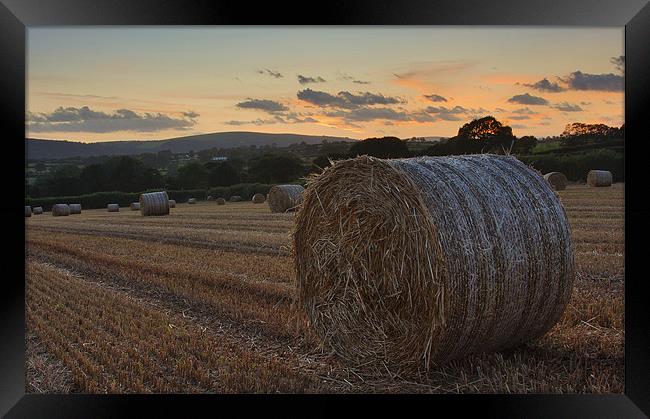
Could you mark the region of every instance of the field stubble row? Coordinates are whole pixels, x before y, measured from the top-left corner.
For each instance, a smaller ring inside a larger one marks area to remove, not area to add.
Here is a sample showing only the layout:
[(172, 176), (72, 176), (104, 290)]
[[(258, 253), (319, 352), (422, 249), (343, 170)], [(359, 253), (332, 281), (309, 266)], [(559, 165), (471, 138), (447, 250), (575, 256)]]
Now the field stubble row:
[[(621, 392), (623, 388), (623, 281), (624, 270), (623, 195), (622, 184), (609, 188), (570, 187), (560, 193), (572, 225), (576, 253), (577, 279), (571, 302), (561, 321), (546, 336), (508, 352), (477, 355), (445, 365), (422, 377), (373, 377), (343, 366), (320, 346), (295, 308), (294, 273), (289, 251), (289, 236), (293, 214), (270, 214), (265, 206), (247, 203), (221, 206), (205, 203), (194, 206), (181, 205), (168, 217), (141, 218), (134, 212), (107, 213), (96, 209), (74, 217), (33, 217), (27, 220), (28, 278), (28, 327), (35, 344), (46, 348), (44, 358), (67, 366), (67, 377), (74, 377), (72, 391), (100, 392), (121, 391), (178, 391), (185, 392), (254, 391), (511, 392)], [(195, 352), (214, 344), (217, 353), (223, 339), (246, 353), (233, 361), (237, 372), (251, 363), (285, 376), (285, 382), (264, 374), (261, 381), (221, 372), (228, 361)], [(183, 344), (183, 340), (166, 341), (159, 334), (167, 330), (151, 323), (152, 317), (163, 323), (183, 323), (190, 342), (212, 332), (205, 346)], [(79, 336), (89, 340), (105, 338), (110, 342), (127, 342), (122, 346), (83, 346)], [(83, 305), (104, 304), (102, 316)], [(156, 380), (154, 372), (173, 375), (165, 381)], [(119, 317), (121, 330), (111, 329), (114, 317)], [(72, 318), (80, 320), (87, 330), (79, 331)], [(140, 350), (126, 352), (129, 342)]]

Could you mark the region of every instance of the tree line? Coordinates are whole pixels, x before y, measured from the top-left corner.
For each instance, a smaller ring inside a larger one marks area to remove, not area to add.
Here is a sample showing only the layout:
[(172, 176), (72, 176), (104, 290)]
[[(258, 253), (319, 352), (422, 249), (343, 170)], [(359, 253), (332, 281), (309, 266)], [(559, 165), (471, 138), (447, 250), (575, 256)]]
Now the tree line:
[(295, 181), (307, 174), (307, 169), (300, 158), (288, 153), (278, 153), (259, 156), (251, 159), (245, 164), (240, 160), (201, 163), (196, 161), (191, 161), (182, 166), (174, 173), (165, 173), (144, 163), (141, 159), (128, 156), (111, 157), (103, 162), (91, 164), (83, 167), (68, 164), (57, 167), (46, 175), (38, 178), (33, 185), (27, 185), (27, 195), (33, 197), (58, 196), (74, 196), (103, 191), (137, 192), (154, 189), (189, 190), (228, 186), (245, 183), (277, 184)]
[[(399, 158), (425, 155), (438, 156), (482, 153), (513, 154), (519, 156), (528, 156), (538, 143), (537, 138), (530, 136), (516, 137), (509, 126), (503, 124), (491, 116), (468, 122), (460, 127), (456, 136), (441, 140), (425, 148), (409, 149), (409, 143), (417, 144), (416, 140), (405, 141), (395, 137), (370, 138), (347, 145), (322, 143), (320, 155), (309, 160), (303, 159), (290, 151), (255, 153), (248, 160), (238, 157), (229, 158), (225, 161), (207, 161), (203, 158), (193, 159), (194, 155), (190, 155), (190, 161), (173, 170), (160, 169), (153, 166), (170, 161), (171, 153), (160, 153), (139, 158), (127, 156), (113, 157), (83, 166), (67, 164), (57, 167), (46, 175), (38, 178), (33, 185), (27, 184), (27, 195), (34, 197), (83, 195), (101, 191), (137, 192), (153, 189), (190, 190), (216, 188), (248, 183), (271, 184), (295, 182), (312, 172), (319, 172), (330, 165), (332, 160), (368, 155), (383, 158)], [(528, 159), (553, 170), (568, 171), (577, 181), (582, 175), (583, 168), (597, 162), (608, 167), (613, 167), (622, 174), (622, 156), (601, 153), (597, 155), (584, 157), (579, 155), (561, 159), (551, 156), (535, 160)], [(568, 125), (558, 138), (564, 146), (584, 144), (599, 139), (624, 138), (624, 127), (614, 128), (599, 124), (587, 124), (576, 123)]]

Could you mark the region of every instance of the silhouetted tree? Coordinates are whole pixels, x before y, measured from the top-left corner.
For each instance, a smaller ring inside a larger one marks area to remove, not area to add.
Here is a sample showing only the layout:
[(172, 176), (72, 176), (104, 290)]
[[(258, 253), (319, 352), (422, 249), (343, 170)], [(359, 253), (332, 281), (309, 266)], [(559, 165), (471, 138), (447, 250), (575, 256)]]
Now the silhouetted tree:
[(432, 156), (443, 156), (451, 154), (451, 149), (450, 145), (449, 140), (441, 140), (424, 149), (421, 153), (421, 155)]
[(511, 127), (505, 126), (495, 118), (491, 116), (487, 116), (470, 122), (463, 125), (458, 131), (458, 135), (450, 140), (453, 154), (463, 154), (487, 152), (502, 153), (504, 149), (509, 150), (514, 143), (515, 137), (512, 133)]
[(350, 148), (349, 153), (352, 158), (361, 155), (367, 155), (382, 158), (395, 158), (408, 157), (409, 155), (408, 145), (403, 141), (396, 137), (384, 137), (382, 138), (370, 138), (354, 143)]
[(515, 140), (514, 145), (512, 149), (512, 153), (517, 154), (529, 154), (532, 150), (537, 144), (537, 139), (533, 136), (523, 136)]
[(208, 188), (208, 171), (204, 165), (197, 162), (191, 162), (178, 168), (177, 174), (176, 178), (171, 182), (176, 188), (185, 189), (191, 189)]
[(348, 157), (346, 154), (337, 153), (333, 153), (328, 155), (322, 155), (316, 158), (312, 161), (312, 165), (311, 172), (320, 172), (321, 170), (331, 166), (330, 160), (339, 160)]
[(248, 174), (248, 180), (253, 182), (266, 183), (277, 183), (293, 181), (297, 179), (305, 174), (304, 168), (300, 159), (291, 155), (284, 155), (268, 154), (254, 158), (249, 161)]
[(80, 187), (79, 180), (81, 171), (78, 166), (66, 164), (55, 169), (45, 177), (40, 179), (35, 186), (36, 188), (42, 196), (54, 196), (75, 195), (80, 192)]
[(583, 144), (594, 141), (592, 140), (613, 139), (624, 139), (624, 124), (621, 128), (613, 127), (603, 124), (570, 123), (571, 124), (567, 124), (563, 132), (560, 136), (562, 145), (574, 145)]
[(228, 161), (224, 162), (210, 162), (205, 164), (205, 167), (208, 173), (208, 180), (209, 186), (229, 186), (235, 184), (240, 183), (241, 179), (240, 174)]
[(108, 179), (107, 172), (103, 166), (99, 164), (92, 164), (83, 168), (80, 175), (81, 191), (83, 193), (89, 193), (101, 191), (106, 191), (113, 188), (108, 187)]

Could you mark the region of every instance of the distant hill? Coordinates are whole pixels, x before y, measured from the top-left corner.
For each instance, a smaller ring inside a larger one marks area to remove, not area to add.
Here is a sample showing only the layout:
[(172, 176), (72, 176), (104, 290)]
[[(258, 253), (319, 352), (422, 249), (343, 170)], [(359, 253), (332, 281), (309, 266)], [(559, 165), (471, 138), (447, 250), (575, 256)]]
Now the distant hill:
[(316, 136), (292, 134), (279, 134), (248, 132), (221, 132), (216, 133), (188, 136), (163, 140), (131, 141), (114, 141), (95, 143), (86, 143), (58, 140), (26, 139), (26, 151), (28, 160), (55, 159), (60, 159), (72, 157), (84, 157), (106, 155), (129, 155), (145, 153), (154, 153), (165, 150), (169, 150), (173, 153), (184, 153), (192, 150), (196, 152), (211, 148), (230, 148), (252, 146), (269, 146), (275, 144), (279, 147), (286, 147), (292, 144), (304, 142), (308, 144), (318, 144), (324, 140), (331, 141), (355, 141), (347, 137)]

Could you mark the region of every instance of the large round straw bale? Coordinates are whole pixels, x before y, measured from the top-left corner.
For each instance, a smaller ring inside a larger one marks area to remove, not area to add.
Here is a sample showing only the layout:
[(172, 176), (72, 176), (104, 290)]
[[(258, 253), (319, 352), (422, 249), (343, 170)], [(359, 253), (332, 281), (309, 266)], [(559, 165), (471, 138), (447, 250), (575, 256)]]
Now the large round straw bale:
[(39, 206), (38, 207), (34, 207), (32, 211), (34, 215), (39, 215), (43, 214), (43, 208)]
[(543, 176), (546, 181), (551, 185), (553, 189), (558, 190), (565, 190), (568, 183), (567, 177), (563, 173), (559, 172), (550, 172)]
[(266, 199), (265, 195), (260, 193), (255, 193), (252, 198), (252, 202), (257, 204), (262, 203), (264, 203)]
[(112, 204), (108, 204), (107, 207), (108, 212), (119, 212), (119, 204), (113, 203)]
[(302, 196), (305, 189), (300, 185), (275, 185), (270, 190), (267, 199), (271, 211), (275, 213), (295, 210), (302, 201)]
[(299, 301), (317, 335), (342, 358), (356, 365), (367, 364), (396, 371), (422, 369), (470, 354), (503, 349), (542, 335), (558, 321), (570, 298), (574, 275), (573, 251), (568, 220), (558, 197), (543, 178), (513, 157), (489, 155), (384, 160), (364, 156), (338, 162), (310, 181), (297, 217), (293, 235)]
[(206, 199), (206, 200), (210, 201), (214, 199), (212, 195), (208, 195)]
[(51, 211), (53, 216), (69, 216), (70, 214), (70, 207), (66, 204), (54, 204), (52, 207)]
[(237, 195), (233, 195), (235, 196), (231, 196), (230, 199), (231, 202), (238, 202), (242, 201), (242, 197)]
[(224, 198), (220, 197), (216, 199), (216, 204), (219, 205), (224, 205), (226, 204), (226, 200)]
[(131, 212), (132, 211), (139, 211), (141, 207), (139, 202), (132, 202), (130, 205)]
[(71, 216), (73, 214), (81, 214), (82, 210), (81, 204), (69, 204), (70, 212)]
[(187, 202), (189, 204), (196, 204), (197, 201), (196, 198), (189, 198)]
[(169, 202), (169, 207), (171, 208), (175, 208), (176, 205), (176, 201), (172, 199), (170, 199)]
[(25, 206), (25, 217), (31, 217), (32, 215), (32, 210), (31, 206)]
[(139, 196), (139, 208), (142, 216), (155, 216), (168, 215), (170, 211), (170, 205), (168, 196), (165, 191), (160, 191), (161, 192), (144, 193)]
[(592, 170), (588, 172), (587, 181), (587, 185), (594, 187), (602, 187), (611, 186), (613, 177), (611, 172), (602, 170)]

